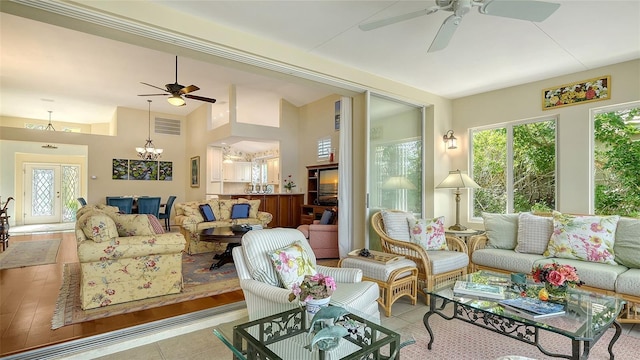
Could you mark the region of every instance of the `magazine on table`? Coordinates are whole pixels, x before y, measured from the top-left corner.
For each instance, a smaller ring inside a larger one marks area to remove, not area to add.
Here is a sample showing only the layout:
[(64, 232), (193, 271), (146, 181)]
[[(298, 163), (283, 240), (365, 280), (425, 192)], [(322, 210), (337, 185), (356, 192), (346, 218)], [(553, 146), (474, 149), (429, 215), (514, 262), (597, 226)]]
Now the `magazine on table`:
[(503, 300), (499, 302), (505, 310), (515, 315), (534, 320), (540, 319), (548, 317), (557, 316), (565, 314), (564, 306), (560, 304), (542, 301), (536, 298), (522, 297)]
[(483, 298), (496, 299), (505, 299), (505, 286), (477, 283), (457, 280), (455, 284), (454, 289), (454, 294), (459, 296), (460, 295), (466, 295), (475, 296)]

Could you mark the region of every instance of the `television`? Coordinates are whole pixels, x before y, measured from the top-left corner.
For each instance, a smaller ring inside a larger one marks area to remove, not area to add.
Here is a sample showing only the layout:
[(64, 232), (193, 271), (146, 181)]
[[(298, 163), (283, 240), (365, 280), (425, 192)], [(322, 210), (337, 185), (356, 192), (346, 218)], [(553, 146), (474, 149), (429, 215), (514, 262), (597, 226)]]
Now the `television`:
[(338, 206), (338, 169), (318, 169), (318, 190), (317, 205), (326, 206)]

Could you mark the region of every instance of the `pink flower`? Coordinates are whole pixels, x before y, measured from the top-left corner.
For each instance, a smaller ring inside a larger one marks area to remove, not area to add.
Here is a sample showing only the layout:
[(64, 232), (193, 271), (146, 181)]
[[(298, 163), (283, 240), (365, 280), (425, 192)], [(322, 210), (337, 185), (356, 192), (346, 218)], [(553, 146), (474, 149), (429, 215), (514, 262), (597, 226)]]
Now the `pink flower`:
[(561, 272), (554, 270), (553, 270), (548, 274), (547, 279), (547, 281), (553, 285), (558, 286), (559, 286), (563, 285), (565, 281), (565, 277)]
[(591, 231), (596, 232), (601, 232), (605, 230), (605, 229), (601, 224), (597, 223), (592, 223), (591, 226)]

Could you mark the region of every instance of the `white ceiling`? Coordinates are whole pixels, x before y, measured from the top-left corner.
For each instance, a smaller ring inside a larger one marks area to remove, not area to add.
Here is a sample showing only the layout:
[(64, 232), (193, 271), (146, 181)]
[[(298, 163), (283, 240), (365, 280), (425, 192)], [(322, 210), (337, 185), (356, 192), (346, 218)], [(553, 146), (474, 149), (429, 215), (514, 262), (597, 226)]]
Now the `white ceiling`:
[[(544, 22), (536, 23), (481, 14), (474, 10), (466, 15), (447, 48), (434, 54), (426, 52), (441, 23), (451, 13), (442, 11), (367, 32), (358, 29), (360, 23), (432, 7), (433, 1), (152, 1), (160, 5), (207, 19), (234, 29), (300, 49), (314, 55), (328, 59), (448, 98), (455, 98), (640, 58), (640, 0), (622, 1), (552, 1), (561, 4), (560, 8)], [(2, 13), (0, 19), (2, 50), (0, 54), (0, 115), (47, 119), (49, 110), (53, 110), (53, 120), (87, 123), (110, 121), (116, 106), (147, 109), (146, 99), (136, 95), (157, 91), (139, 83), (146, 82), (161, 87), (175, 80), (174, 55), (119, 42)], [(179, 58), (178, 82), (184, 85), (196, 84), (201, 89), (193, 95), (217, 98), (222, 108), (228, 100), (228, 85), (235, 84), (276, 92), (293, 104), (302, 105), (328, 95), (326, 89), (307, 87), (187, 58)], [(188, 106), (178, 108), (168, 105), (164, 97), (154, 97), (151, 110), (184, 116), (203, 103), (187, 99)]]

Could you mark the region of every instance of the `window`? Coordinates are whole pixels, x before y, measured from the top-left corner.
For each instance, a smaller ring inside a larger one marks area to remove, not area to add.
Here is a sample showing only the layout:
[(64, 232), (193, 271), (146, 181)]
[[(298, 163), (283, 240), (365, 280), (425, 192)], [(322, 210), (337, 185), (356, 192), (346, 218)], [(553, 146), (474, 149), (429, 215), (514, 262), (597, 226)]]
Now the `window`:
[(329, 159), (331, 151), (331, 138), (329, 137), (325, 137), (327, 138), (322, 138), (318, 140), (318, 146), (317, 151), (318, 157), (318, 161), (329, 161)]
[(377, 169), (375, 179), (377, 192), (375, 196), (385, 208), (404, 210), (416, 214), (422, 214), (422, 143), (421, 139), (408, 139), (401, 142), (382, 144), (375, 147), (374, 163)]
[(472, 151), (471, 164), (473, 178), (482, 188), (473, 190), (473, 218), (480, 218), (483, 212), (505, 213), (529, 211), (533, 209), (555, 209), (556, 168), (556, 119), (547, 119), (522, 122), (516, 122), (497, 126), (471, 130)]
[(633, 103), (622, 107), (610, 108), (593, 116), (593, 167), (592, 172), (594, 176), (594, 214), (615, 214), (636, 217), (640, 214), (640, 165), (640, 103)]

